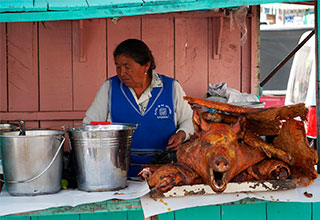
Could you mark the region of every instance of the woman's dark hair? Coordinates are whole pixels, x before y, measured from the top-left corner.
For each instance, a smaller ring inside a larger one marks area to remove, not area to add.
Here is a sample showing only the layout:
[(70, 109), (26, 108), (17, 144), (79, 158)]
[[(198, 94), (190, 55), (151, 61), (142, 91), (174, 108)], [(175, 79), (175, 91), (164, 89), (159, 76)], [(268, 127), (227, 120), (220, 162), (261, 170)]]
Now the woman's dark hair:
[(156, 68), (155, 62), (152, 53), (148, 47), (143, 41), (136, 39), (127, 39), (119, 44), (116, 48), (113, 53), (114, 58), (119, 55), (124, 54), (129, 56), (141, 65), (145, 65), (146, 63), (150, 61), (150, 67), (148, 71), (148, 73), (152, 74), (152, 70)]

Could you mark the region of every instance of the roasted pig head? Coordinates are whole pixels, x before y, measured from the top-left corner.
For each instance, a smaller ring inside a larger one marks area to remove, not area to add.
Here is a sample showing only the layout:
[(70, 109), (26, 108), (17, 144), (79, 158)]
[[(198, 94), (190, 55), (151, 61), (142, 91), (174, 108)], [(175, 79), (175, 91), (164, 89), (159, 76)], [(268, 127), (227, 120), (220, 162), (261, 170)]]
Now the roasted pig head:
[(265, 158), (264, 154), (260, 151), (244, 144), (240, 148), (238, 140), (242, 137), (243, 133), (242, 128), (245, 118), (240, 117), (236, 123), (232, 125), (221, 123), (208, 123), (203, 119), (198, 111), (194, 111), (194, 118), (198, 127), (197, 131), (196, 138), (188, 143), (184, 144), (178, 149), (177, 154), (178, 161), (188, 166), (200, 175), (204, 182), (211, 186), (214, 191), (219, 193), (224, 191), (229, 181), (242, 171)]

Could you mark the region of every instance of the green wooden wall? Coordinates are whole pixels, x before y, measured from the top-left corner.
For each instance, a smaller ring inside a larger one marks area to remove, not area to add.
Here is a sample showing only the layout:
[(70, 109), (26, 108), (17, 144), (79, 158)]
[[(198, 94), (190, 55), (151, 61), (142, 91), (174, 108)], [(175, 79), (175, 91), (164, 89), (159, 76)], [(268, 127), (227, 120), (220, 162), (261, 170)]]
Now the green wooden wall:
[[(161, 214), (151, 219), (166, 220), (316, 220), (320, 219), (320, 203), (307, 203), (285, 202), (275, 202), (259, 201), (248, 204), (240, 201), (235, 204), (204, 206), (184, 209)], [(46, 211), (28, 215), (13, 215), (0, 217), (0, 220), (92, 220), (114, 220), (143, 220), (144, 218), (142, 209), (131, 209), (127, 206), (127, 210), (115, 210), (109, 211), (101, 210), (95, 211), (94, 206), (91, 206), (91, 210), (87, 210), (81, 213), (77, 207), (73, 208), (74, 214), (71, 209), (67, 212), (63, 211), (59, 212), (59, 209), (51, 209), (55, 211), (51, 213)]]

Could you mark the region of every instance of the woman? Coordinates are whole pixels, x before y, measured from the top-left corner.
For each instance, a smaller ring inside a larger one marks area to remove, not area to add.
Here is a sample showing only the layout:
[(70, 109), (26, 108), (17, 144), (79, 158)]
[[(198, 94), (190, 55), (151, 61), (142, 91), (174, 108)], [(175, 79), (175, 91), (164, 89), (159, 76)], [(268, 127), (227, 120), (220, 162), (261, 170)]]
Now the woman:
[(130, 159), (130, 164), (128, 176), (135, 177), (140, 170), (140, 166), (144, 164), (150, 164), (151, 159), (158, 153), (167, 150), (174, 149), (184, 141), (188, 139), (190, 134), (194, 132), (192, 121), (192, 109), (183, 98), (185, 94), (180, 84), (174, 79), (156, 73), (153, 55), (145, 43), (136, 39), (128, 39), (119, 44), (113, 53), (117, 75), (107, 80), (100, 88), (92, 104), (87, 111), (83, 123), (89, 124), (92, 121), (108, 121), (116, 123), (126, 123), (139, 124), (133, 136)]

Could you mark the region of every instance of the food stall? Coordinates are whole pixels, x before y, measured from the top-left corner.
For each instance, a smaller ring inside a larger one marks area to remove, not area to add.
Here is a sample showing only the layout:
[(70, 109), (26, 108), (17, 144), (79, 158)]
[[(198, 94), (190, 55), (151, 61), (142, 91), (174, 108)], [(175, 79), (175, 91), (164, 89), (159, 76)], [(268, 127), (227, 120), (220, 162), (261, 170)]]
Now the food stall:
[[(155, 51), (161, 71), (180, 80), (188, 95), (200, 97), (207, 91), (208, 81), (218, 83), (225, 79), (230, 86), (244, 92), (255, 94), (259, 93), (258, 78), (258, 9), (256, 5), (280, 1), (266, 1), (250, 0), (246, 1), (200, 0), (168, 1), (141, 1), (135, 0), (118, 2), (93, 0), (79, 1), (7, 1), (0, 4), (0, 121), (12, 122), (25, 120), (28, 128), (55, 128), (80, 122), (97, 89), (103, 81), (114, 73), (114, 66), (111, 54), (114, 47), (120, 40), (130, 37), (145, 39)], [(117, 200), (106, 199), (90, 200), (88, 195), (83, 195), (84, 201), (77, 203), (58, 203), (50, 208), (41, 208), (31, 211), (24, 211), (1, 216), (0, 219), (23, 218), (65, 218), (69, 219), (100, 218), (142, 219), (149, 216), (153, 219), (186, 219), (191, 218), (214, 219), (316, 219), (320, 216), (316, 181), (311, 189), (293, 192), (301, 197), (293, 198), (288, 195), (257, 194), (253, 195), (243, 194), (231, 194), (232, 199), (223, 195), (207, 202), (203, 197), (174, 200), (158, 199), (144, 200), (139, 198), (148, 196), (146, 191), (140, 190), (141, 195), (126, 197), (125, 192), (113, 193), (110, 197)], [(38, 197), (23, 202), (15, 197), (9, 205), (14, 208), (18, 203), (23, 209), (36, 201)], [(237, 7), (251, 6), (245, 21), (236, 16)], [(71, 192), (65, 191), (62, 200), (72, 200)], [(158, 210), (154, 215), (146, 215), (147, 210)], [(313, 194), (312, 200), (304, 195), (305, 192)], [(102, 193), (98, 193), (100, 197), (110, 198)], [(240, 45), (243, 36), (247, 40)], [(319, 15), (317, 6), (316, 14), (317, 20)], [(314, 28), (318, 31), (318, 22)], [(231, 36), (229, 30), (235, 31)], [(206, 60), (205, 66), (201, 57)]]

